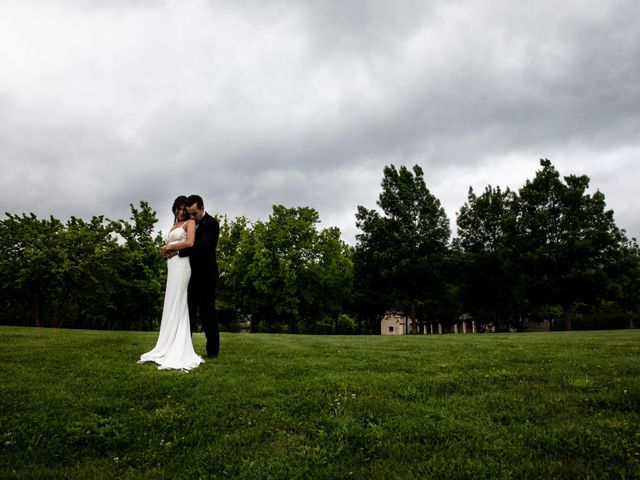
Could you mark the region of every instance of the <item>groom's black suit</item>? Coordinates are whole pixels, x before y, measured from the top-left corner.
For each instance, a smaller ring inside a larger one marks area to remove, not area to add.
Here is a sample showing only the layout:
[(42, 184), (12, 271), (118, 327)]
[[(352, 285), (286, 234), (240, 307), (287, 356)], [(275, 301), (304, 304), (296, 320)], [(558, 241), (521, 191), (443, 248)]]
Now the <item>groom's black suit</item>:
[(191, 273), (188, 289), (188, 303), (191, 328), (192, 332), (197, 331), (196, 314), (199, 309), (200, 316), (207, 340), (206, 350), (209, 356), (217, 356), (220, 347), (219, 330), (215, 308), (216, 287), (218, 278), (218, 269), (216, 257), (216, 251), (219, 235), (219, 222), (207, 212), (197, 225), (193, 247), (178, 251), (180, 256), (188, 256), (190, 261)]

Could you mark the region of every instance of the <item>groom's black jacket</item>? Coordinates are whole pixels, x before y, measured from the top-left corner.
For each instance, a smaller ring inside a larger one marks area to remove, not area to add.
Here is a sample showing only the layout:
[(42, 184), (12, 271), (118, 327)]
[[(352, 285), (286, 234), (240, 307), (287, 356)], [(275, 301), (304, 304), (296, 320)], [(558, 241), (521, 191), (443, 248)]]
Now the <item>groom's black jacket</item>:
[(198, 281), (215, 285), (218, 277), (218, 269), (216, 257), (216, 251), (219, 235), (219, 222), (213, 217), (206, 212), (201, 222), (197, 225), (194, 242), (193, 246), (179, 251), (179, 256), (183, 257), (188, 256), (190, 260), (192, 275)]

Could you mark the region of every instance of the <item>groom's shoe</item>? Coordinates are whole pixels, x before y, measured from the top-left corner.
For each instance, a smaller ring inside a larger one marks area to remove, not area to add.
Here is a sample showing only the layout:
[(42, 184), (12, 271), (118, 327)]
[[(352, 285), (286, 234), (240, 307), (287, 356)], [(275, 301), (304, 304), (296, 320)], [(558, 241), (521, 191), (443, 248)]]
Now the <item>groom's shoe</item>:
[(207, 353), (207, 357), (210, 358), (216, 358), (218, 357), (218, 353), (208, 352)]

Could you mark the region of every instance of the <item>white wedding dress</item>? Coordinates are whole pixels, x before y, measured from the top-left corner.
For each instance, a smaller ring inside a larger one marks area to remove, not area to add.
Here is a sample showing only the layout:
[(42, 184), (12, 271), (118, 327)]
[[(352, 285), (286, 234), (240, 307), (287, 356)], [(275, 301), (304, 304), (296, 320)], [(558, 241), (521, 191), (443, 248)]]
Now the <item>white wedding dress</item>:
[[(167, 261), (168, 273), (159, 336), (155, 347), (150, 351), (142, 355), (138, 363), (153, 362), (159, 364), (158, 369), (176, 369), (187, 371), (196, 367), (205, 361), (194, 351), (191, 337), (187, 298), (187, 289), (191, 273), (189, 258), (176, 256)], [(167, 243), (180, 242), (186, 238), (186, 231), (181, 227), (177, 227), (169, 232), (166, 239)]]

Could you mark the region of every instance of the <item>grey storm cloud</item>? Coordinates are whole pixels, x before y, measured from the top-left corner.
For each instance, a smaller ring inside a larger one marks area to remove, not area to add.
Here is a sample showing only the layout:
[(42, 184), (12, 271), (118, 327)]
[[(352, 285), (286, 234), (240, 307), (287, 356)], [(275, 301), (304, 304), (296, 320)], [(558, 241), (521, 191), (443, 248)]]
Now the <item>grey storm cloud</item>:
[(603, 191), (619, 225), (635, 237), (640, 233), (635, 192), (640, 175), (635, 168), (640, 158), (640, 3), (629, 0), (603, 2), (413, 1), (192, 1), (0, 2), (0, 167), (0, 207), (12, 213), (33, 211), (39, 215), (127, 217), (129, 204), (147, 199), (160, 215), (160, 228), (166, 230), (172, 198), (181, 193), (201, 193), (212, 212), (265, 220), (274, 204), (317, 207), (324, 225), (338, 225), (347, 241), (354, 241), (356, 205), (375, 206), (383, 167), (389, 164), (423, 165), (428, 186), (442, 202), (453, 223), (470, 185), (479, 190), (488, 184), (517, 188), (534, 175), (541, 157), (550, 158), (562, 174), (588, 174), (593, 188)]

